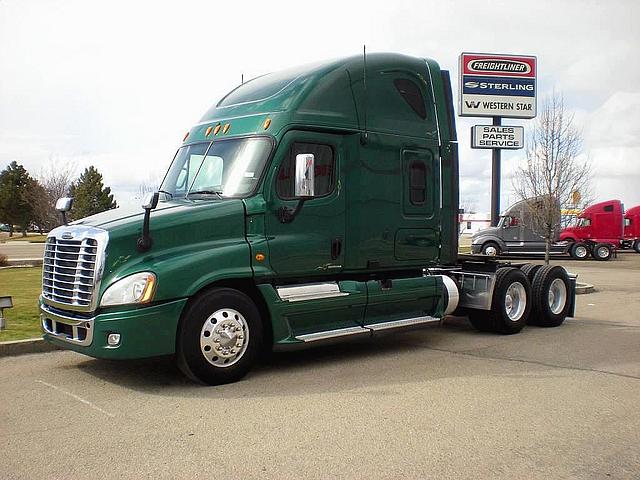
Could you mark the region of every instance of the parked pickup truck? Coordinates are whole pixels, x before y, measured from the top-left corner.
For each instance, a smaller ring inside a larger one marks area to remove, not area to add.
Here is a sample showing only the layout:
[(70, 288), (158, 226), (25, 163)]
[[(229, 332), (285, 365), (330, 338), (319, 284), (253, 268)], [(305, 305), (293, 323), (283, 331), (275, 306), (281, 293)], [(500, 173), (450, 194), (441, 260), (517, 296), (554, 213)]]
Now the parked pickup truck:
[[(472, 237), (471, 251), (475, 254), (480, 254), (488, 256), (511, 255), (540, 256), (545, 255), (546, 242), (541, 229), (535, 226), (535, 219), (531, 212), (532, 199), (527, 199), (518, 202), (507, 209), (501, 216), (497, 227), (490, 227), (476, 232)], [(590, 239), (584, 239), (580, 241), (571, 241), (556, 233), (556, 237), (550, 248), (550, 256), (570, 256), (577, 259), (584, 259), (591, 255), (597, 260), (607, 261), (615, 254), (615, 246), (609, 242)], [(558, 227), (560, 222), (560, 209), (558, 205)]]
[[(40, 312), (46, 341), (93, 357), (127, 359), (171, 354), (188, 377), (213, 385), (234, 381), (246, 374), (264, 350), (296, 349), (339, 339), (364, 338), (438, 322), (447, 314), (466, 314), (477, 329), (505, 334), (517, 333), (528, 323), (545, 326), (559, 326), (574, 310), (574, 281), (561, 266), (512, 265), (484, 257), (458, 257), (458, 160), (455, 121), (449, 75), (432, 60), (393, 54), (378, 54), (326, 62), (262, 76), (241, 85), (211, 107), (185, 137), (170, 166), (159, 191), (147, 198), (139, 211), (112, 210), (59, 227), (49, 234), (46, 244)], [(60, 201), (61, 212), (69, 209), (69, 200)]]

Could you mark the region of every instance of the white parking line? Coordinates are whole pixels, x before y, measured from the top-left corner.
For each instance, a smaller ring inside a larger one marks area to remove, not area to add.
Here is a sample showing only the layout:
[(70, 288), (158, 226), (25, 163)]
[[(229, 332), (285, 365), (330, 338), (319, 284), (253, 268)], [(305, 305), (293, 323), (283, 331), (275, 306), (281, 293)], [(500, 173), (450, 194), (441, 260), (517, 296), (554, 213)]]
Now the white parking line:
[(95, 405), (89, 401), (80, 397), (57, 386), (53, 385), (41, 380), (34, 380), (38, 383), (42, 384), (58, 391), (65, 394), (98, 411), (108, 416), (114, 419), (115, 415), (106, 411)]

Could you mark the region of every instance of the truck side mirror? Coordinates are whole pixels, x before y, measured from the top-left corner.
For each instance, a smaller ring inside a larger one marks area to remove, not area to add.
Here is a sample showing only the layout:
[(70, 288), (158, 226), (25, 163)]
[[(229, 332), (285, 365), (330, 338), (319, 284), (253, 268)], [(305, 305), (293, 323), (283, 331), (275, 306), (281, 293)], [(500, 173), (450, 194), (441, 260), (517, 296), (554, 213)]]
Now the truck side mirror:
[(143, 221), (143, 225), (142, 236), (137, 241), (136, 246), (138, 251), (142, 253), (151, 249), (153, 242), (149, 230), (150, 215), (151, 211), (157, 207), (159, 196), (159, 192), (150, 192), (145, 195), (142, 203), (142, 207), (145, 211)]
[(315, 171), (315, 159), (313, 154), (307, 153), (309, 154), (300, 154), (296, 155), (295, 172), (294, 196), (300, 198), (309, 198), (314, 197)]
[(60, 197), (56, 202), (55, 209), (61, 213), (62, 217), (63, 224), (67, 225), (66, 214), (71, 208), (73, 203), (73, 197)]
[(315, 197), (315, 193), (314, 189), (315, 185), (315, 158), (313, 154), (308, 153), (306, 154), (297, 154), (295, 164), (294, 191), (294, 195), (298, 200), (297, 206), (293, 209), (286, 206), (280, 207), (278, 211), (278, 218), (281, 223), (291, 223), (300, 212), (305, 202)]

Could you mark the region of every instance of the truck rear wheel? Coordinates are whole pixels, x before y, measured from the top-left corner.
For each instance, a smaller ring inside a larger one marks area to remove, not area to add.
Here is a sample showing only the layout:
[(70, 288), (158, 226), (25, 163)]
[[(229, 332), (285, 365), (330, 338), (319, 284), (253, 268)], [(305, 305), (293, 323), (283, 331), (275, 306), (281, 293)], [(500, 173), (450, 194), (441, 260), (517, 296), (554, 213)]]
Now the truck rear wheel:
[(514, 334), (520, 332), (526, 324), (531, 308), (531, 285), (526, 275), (521, 270), (511, 267), (505, 267), (497, 270), (491, 309), (490, 311), (474, 310), (469, 313), (469, 317), (473, 326), (479, 330), (505, 334)]
[(582, 260), (588, 258), (589, 254), (589, 250), (586, 244), (581, 242), (577, 242), (572, 245), (570, 249), (570, 253), (571, 257), (577, 259)]
[(534, 278), (532, 285), (532, 310), (528, 323), (544, 327), (556, 327), (563, 323), (570, 307), (569, 297), (571, 289), (569, 278), (564, 268), (557, 266), (546, 265), (539, 269)]
[(535, 276), (535, 275), (542, 265), (534, 264), (524, 264), (526, 265), (522, 266), (521, 270), (527, 277), (528, 278), (531, 285)]
[(250, 298), (242, 292), (228, 288), (217, 288), (207, 292), (195, 300), (185, 311), (178, 334), (177, 351), (177, 360), (179, 368), (189, 377), (210, 385), (216, 385), (234, 382), (245, 376), (253, 365), (262, 344), (262, 324), (258, 310)]
[(594, 259), (601, 261), (608, 261), (611, 257), (613, 253), (613, 249), (612, 249), (611, 245), (604, 243), (599, 243), (594, 246), (592, 254)]

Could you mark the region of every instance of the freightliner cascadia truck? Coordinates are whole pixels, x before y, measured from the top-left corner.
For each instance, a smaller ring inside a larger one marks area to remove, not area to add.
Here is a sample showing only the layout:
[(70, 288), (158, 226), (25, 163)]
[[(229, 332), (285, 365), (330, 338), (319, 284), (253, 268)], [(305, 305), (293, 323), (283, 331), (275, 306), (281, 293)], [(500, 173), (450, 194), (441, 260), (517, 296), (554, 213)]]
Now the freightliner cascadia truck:
[[(186, 135), (157, 191), (136, 211), (111, 210), (51, 230), (46, 243), (40, 311), (45, 340), (59, 346), (98, 358), (121, 359), (173, 355), (184, 374), (207, 384), (221, 384), (241, 379), (265, 351), (294, 349), (336, 340), (370, 337), (432, 323), (452, 313), (467, 315), (477, 329), (505, 334), (517, 333), (528, 323), (544, 326), (558, 326), (574, 311), (574, 280), (561, 266), (510, 265), (483, 257), (458, 257), (458, 158), (454, 115), (449, 76), (435, 61), (394, 54), (374, 54), (322, 63), (258, 77), (239, 86), (216, 103)], [(68, 199), (60, 199), (59, 211), (69, 210)]]

